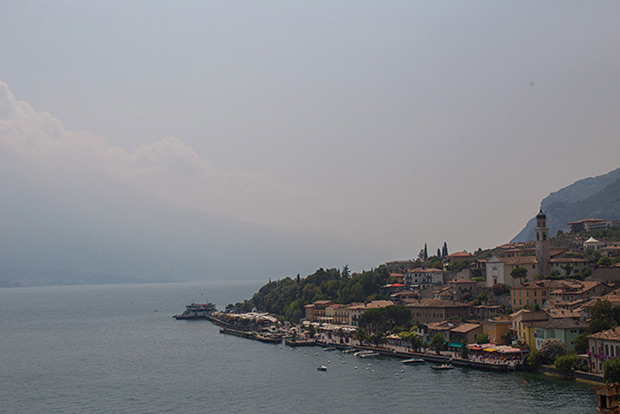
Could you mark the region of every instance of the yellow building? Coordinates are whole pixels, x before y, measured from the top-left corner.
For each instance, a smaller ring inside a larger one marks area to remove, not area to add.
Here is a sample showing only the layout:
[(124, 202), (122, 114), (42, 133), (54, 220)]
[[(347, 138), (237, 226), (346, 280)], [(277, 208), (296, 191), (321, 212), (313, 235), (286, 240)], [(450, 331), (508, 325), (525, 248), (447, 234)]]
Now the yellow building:
[(500, 317), (483, 322), (483, 332), (489, 336), (489, 342), (496, 345), (503, 345), (507, 343), (502, 337), (505, 333), (511, 329), (512, 325), (512, 321), (507, 319), (506, 317)]
[(529, 282), (521, 286), (518, 285), (511, 287), (510, 302), (513, 309), (520, 309), (526, 306), (530, 307), (534, 307), (537, 305), (541, 307), (550, 299), (552, 290), (555, 287), (552, 282), (545, 280)]
[(538, 312), (522, 309), (508, 316), (510, 321), (511, 321), (512, 325), (511, 329), (517, 334), (517, 338), (520, 343), (528, 346), (532, 350), (536, 349), (535, 327), (533, 326), (533, 322), (538, 321), (543, 321), (548, 319), (548, 316), (546, 312)]

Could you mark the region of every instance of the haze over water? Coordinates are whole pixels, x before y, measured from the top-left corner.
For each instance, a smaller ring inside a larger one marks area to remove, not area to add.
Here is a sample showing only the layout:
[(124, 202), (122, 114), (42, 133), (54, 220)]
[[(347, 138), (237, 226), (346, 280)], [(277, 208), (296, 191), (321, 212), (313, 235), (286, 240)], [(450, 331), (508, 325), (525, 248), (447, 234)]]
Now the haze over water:
[[(238, 283), (212, 282), (204, 283), (84, 286), (0, 289), (0, 349), (2, 356), (0, 375), (0, 413), (69, 413), (142, 412), (146, 413), (187, 412), (282, 413), (287, 412), (366, 413), (374, 412), (519, 413), (590, 413), (595, 410), (596, 398), (590, 386), (520, 373), (495, 373), (464, 369), (433, 373), (428, 364), (404, 368), (399, 360), (384, 358), (367, 361), (337, 352), (322, 352), (320, 348), (292, 349), (219, 334), (219, 328), (206, 321), (176, 321), (170, 317), (192, 301), (212, 301), (221, 309), (228, 303), (249, 298), (258, 287), (257, 282)], [(315, 370), (321, 364), (329, 365), (327, 373)]]

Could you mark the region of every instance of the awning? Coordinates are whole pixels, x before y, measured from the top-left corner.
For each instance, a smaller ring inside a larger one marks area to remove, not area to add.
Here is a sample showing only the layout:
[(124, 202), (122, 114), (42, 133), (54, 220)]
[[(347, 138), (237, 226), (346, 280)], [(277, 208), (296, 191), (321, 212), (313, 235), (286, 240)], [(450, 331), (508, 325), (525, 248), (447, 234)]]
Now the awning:
[(501, 352), (506, 353), (521, 353), (522, 351), (521, 349), (515, 348), (509, 348), (501, 350)]
[(498, 350), (494, 348), (484, 348), (483, 351), (488, 352), (495, 352)]
[(460, 342), (450, 342), (448, 345), (448, 347), (462, 348), (465, 344), (464, 344)]

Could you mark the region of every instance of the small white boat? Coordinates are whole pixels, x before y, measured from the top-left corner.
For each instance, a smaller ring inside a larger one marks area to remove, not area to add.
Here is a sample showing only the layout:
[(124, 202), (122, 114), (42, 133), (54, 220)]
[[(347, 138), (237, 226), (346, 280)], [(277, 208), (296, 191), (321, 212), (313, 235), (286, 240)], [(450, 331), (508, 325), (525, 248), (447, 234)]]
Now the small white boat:
[(317, 370), (322, 371), (327, 371), (327, 367), (324, 365), (322, 365), (318, 367)]
[(368, 354), (372, 354), (375, 353), (374, 351), (370, 350), (362, 350), (354, 353), (354, 356), (360, 356)]
[(419, 358), (410, 358), (412, 359), (407, 359), (402, 361), (403, 364), (418, 364), (427, 362), (423, 359)]
[(327, 347), (322, 349), (324, 351), (334, 351), (337, 349), (334, 347)]
[(431, 367), (432, 369), (437, 370), (446, 370), (453, 369), (454, 367), (453, 365), (449, 364), (444, 364), (440, 365), (436, 365)]
[(379, 356), (381, 354), (374, 352), (370, 352), (372, 353), (367, 353), (359, 355), (360, 358), (366, 358)]
[(356, 349), (354, 348), (348, 348), (343, 351), (343, 353), (347, 354), (351, 353), (355, 353), (356, 351)]

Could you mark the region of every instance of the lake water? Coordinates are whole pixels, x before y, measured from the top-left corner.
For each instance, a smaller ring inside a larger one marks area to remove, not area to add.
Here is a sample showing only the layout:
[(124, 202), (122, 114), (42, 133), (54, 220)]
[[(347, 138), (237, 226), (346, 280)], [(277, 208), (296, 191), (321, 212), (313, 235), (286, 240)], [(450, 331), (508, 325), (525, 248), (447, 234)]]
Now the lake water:
[[(404, 367), (397, 359), (384, 358), (364, 360), (339, 352), (322, 352), (318, 347), (295, 349), (219, 334), (219, 329), (207, 321), (176, 321), (171, 316), (184, 310), (185, 304), (195, 301), (216, 303), (221, 310), (226, 304), (251, 297), (261, 283), (254, 282), (203, 282), (197, 283), (15, 288), (0, 289), (0, 413), (182, 413), (193, 412), (216, 413), (380, 413), (591, 413), (595, 411), (596, 398), (591, 386), (523, 373), (497, 373), (458, 368), (450, 371), (434, 372), (426, 365)], [(322, 364), (329, 366), (325, 373), (315, 369)]]

